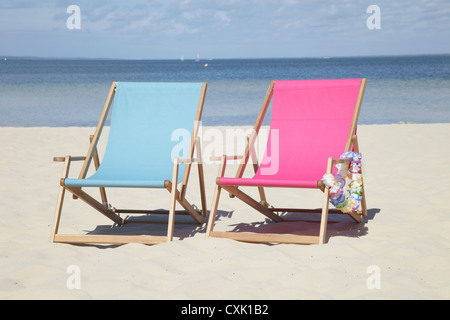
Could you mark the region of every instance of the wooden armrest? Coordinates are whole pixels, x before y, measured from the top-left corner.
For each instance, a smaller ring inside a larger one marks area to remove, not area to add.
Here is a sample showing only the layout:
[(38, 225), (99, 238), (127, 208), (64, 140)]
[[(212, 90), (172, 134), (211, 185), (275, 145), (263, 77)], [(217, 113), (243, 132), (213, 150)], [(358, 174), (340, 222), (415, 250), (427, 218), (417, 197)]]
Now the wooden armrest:
[(350, 159), (333, 159), (332, 162), (336, 164), (339, 163), (345, 163), (352, 162), (353, 160), (353, 158), (348, 158)]
[[(226, 160), (238, 160), (243, 158), (243, 156), (226, 156)], [(218, 161), (222, 160), (222, 156), (214, 156), (209, 158), (211, 159), (209, 160), (214, 161)]]
[[(85, 156), (81, 156), (75, 157), (70, 156), (70, 160), (73, 161), (83, 161), (87, 158)], [(65, 162), (66, 157), (54, 157), (53, 160), (55, 162)]]
[(201, 159), (200, 158), (196, 158), (188, 159), (186, 158), (182, 159), (178, 158), (178, 163), (183, 163), (187, 164), (195, 162), (201, 162)]

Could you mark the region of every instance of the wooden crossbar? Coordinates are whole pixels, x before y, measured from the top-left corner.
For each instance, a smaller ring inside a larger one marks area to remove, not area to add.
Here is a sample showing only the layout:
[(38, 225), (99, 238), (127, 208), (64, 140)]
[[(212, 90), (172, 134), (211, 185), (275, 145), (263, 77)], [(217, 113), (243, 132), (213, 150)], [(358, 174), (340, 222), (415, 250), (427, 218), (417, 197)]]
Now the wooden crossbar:
[(55, 234), (53, 242), (60, 243), (69, 243), (82, 244), (86, 243), (97, 244), (115, 244), (119, 245), (129, 243), (137, 243), (149, 245), (164, 243), (169, 241), (168, 236), (149, 236), (141, 235), (137, 236), (115, 235), (81, 235)]
[[(154, 210), (150, 210), (128, 209), (117, 209), (113, 208), (112, 211), (113, 212), (118, 214), (122, 214), (126, 213), (131, 214), (168, 214), (170, 210), (158, 209)], [(175, 214), (184, 215), (190, 215), (184, 210), (177, 210), (176, 209)]]
[(265, 243), (278, 243), (301, 244), (319, 244), (319, 236), (308, 236), (289, 234), (258, 233), (246, 232), (230, 232), (212, 231), (210, 235), (212, 237), (231, 239), (244, 242)]

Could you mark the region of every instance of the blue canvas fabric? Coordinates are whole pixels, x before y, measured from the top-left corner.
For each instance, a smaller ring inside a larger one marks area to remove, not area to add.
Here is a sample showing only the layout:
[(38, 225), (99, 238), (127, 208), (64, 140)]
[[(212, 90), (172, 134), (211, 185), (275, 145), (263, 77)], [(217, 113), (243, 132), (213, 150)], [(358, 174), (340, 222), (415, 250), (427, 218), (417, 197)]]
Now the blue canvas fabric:
[[(121, 187), (135, 187), (164, 188), (164, 180), (172, 180), (173, 164), (173, 157), (186, 157), (190, 146), (191, 136), (195, 121), (203, 83), (157, 83), (135, 82), (118, 82), (112, 108), (110, 130), (107, 145), (103, 159), (99, 168), (93, 175), (85, 179), (65, 179), (65, 186)], [(179, 169), (178, 184), (182, 180), (185, 165), (181, 164)]]

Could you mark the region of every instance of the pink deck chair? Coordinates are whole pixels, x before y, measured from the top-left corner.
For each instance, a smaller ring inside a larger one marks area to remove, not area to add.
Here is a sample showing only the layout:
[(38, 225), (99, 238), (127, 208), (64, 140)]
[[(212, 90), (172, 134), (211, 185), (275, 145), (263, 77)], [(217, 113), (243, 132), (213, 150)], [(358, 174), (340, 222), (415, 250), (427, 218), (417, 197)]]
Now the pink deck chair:
[[(270, 86), (243, 156), (222, 156), (207, 231), (207, 237), (229, 238), (242, 241), (255, 242), (298, 243), (308, 244), (325, 242), (328, 213), (335, 213), (341, 211), (328, 209), (329, 201), (329, 191), (321, 180), (325, 173), (332, 173), (334, 164), (340, 162), (339, 158), (342, 153), (352, 150), (359, 152), (356, 131), (357, 122), (367, 79), (341, 79), (339, 80), (313, 80), (273, 81)], [(284, 212), (322, 212), (319, 236), (309, 236), (293, 234), (276, 234), (241, 232), (223, 232), (213, 231), (221, 189), (225, 189), (233, 197), (237, 197), (277, 223), (283, 221), (279, 213)], [(309, 188), (318, 189), (324, 192), (322, 209), (289, 209), (268, 207), (263, 187), (294, 188)], [(265, 153), (260, 165), (255, 160), (254, 144), (271, 100), (272, 100), (272, 116), (270, 126), (270, 132)], [(242, 159), (235, 177), (224, 177), (226, 160)], [(360, 212), (348, 213), (357, 222), (362, 222), (362, 215), (367, 215), (365, 195), (363, 195)], [(239, 187), (258, 187), (261, 201), (254, 200)], [(251, 156), (255, 172), (253, 178), (243, 178), (243, 173)]]

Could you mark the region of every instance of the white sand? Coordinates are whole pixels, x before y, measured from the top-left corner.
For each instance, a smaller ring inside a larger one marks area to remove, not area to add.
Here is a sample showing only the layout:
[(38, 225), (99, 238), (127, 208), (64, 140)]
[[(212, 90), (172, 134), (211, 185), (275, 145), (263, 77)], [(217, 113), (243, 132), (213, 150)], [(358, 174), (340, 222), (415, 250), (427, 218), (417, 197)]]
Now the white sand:
[[(251, 244), (222, 239), (204, 239), (205, 227), (183, 223), (175, 226), (174, 242), (153, 246), (131, 244), (120, 246), (105, 246), (53, 244), (49, 241), (62, 164), (52, 162), (53, 156), (84, 155), (88, 146), (88, 136), (94, 132), (94, 128), (0, 128), (0, 299), (450, 299), (450, 210), (447, 203), (450, 196), (449, 142), (450, 124), (359, 126), (359, 137), (363, 160), (369, 215), (364, 223), (357, 224), (344, 215), (330, 216), (328, 230), (328, 243), (321, 246)], [(263, 227), (268, 229), (317, 228), (313, 218), (303, 222), (260, 225), (265, 218), (240, 201), (223, 194), (219, 206), (219, 218), (215, 230), (248, 229)], [(88, 232), (110, 223), (102, 216), (67, 194), (61, 224), (61, 232)], [(168, 208), (169, 194), (165, 191), (138, 191), (136, 198), (130, 190), (111, 190), (108, 194), (112, 205), (139, 208)], [(270, 189), (267, 193), (269, 202), (277, 206), (296, 207), (321, 207), (321, 192), (285, 189), (280, 190)], [(207, 200), (210, 207), (218, 165), (206, 165)], [(119, 231), (127, 233), (165, 230), (165, 225), (138, 224)], [(198, 205), (199, 201), (196, 171), (194, 166), (187, 197)], [(79, 270), (81, 289), (69, 289), (75, 274), (72, 270)], [(70, 176), (79, 174), (79, 167), (73, 165)], [(230, 165), (229, 175), (236, 173)]]

